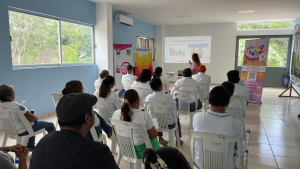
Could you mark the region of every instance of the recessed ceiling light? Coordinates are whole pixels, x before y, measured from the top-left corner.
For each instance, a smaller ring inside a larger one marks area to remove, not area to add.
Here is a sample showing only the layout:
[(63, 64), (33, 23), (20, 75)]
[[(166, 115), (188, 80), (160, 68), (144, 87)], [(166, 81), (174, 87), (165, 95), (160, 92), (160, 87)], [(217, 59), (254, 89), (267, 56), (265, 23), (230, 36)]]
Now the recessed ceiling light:
[(175, 17), (190, 17), (192, 16), (188, 13), (183, 13), (179, 14), (174, 14)]
[(239, 10), (241, 11), (237, 11), (237, 13), (242, 14), (254, 13), (256, 11), (254, 10)]

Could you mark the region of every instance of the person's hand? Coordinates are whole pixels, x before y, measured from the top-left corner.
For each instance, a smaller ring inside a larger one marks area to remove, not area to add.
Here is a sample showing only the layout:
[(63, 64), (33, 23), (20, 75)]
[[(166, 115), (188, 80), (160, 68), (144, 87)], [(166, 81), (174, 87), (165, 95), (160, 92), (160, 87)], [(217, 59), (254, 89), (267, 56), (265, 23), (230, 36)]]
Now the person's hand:
[(120, 89), (115, 89), (114, 92), (116, 92)]
[(24, 152), (20, 151), (21, 152), (16, 152), (16, 156), (21, 160), (21, 159), (25, 159), (25, 161), (28, 155), (28, 151)]
[(18, 153), (19, 152), (23, 152), (24, 153), (28, 152), (28, 150), (26, 146), (24, 146), (17, 144), (19, 145), (12, 146), (10, 147), (10, 151), (13, 152)]
[(193, 64), (192, 63), (189, 59), (189, 64)]

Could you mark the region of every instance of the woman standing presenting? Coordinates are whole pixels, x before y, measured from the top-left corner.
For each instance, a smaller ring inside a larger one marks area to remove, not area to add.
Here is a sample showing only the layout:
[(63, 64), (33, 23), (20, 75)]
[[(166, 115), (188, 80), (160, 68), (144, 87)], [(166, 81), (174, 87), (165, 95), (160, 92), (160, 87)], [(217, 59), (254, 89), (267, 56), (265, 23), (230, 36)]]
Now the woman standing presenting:
[(195, 52), (192, 56), (192, 61), (193, 61), (192, 63), (189, 59), (189, 64), (191, 65), (190, 68), (192, 72), (192, 75), (197, 74), (198, 74), (198, 68), (201, 64), (199, 57), (200, 56), (196, 53)]

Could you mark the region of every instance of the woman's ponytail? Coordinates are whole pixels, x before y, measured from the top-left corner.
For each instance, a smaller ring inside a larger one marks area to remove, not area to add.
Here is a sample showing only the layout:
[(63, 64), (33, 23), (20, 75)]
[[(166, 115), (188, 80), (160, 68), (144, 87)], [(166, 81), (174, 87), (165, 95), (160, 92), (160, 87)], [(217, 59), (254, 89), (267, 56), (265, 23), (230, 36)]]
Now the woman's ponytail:
[(132, 109), (131, 104), (133, 104), (139, 99), (139, 95), (138, 95), (137, 91), (134, 90), (134, 89), (130, 89), (126, 91), (124, 95), (124, 100), (125, 100), (121, 108), (121, 119), (124, 121), (131, 122), (131, 117), (133, 114), (133, 113)]

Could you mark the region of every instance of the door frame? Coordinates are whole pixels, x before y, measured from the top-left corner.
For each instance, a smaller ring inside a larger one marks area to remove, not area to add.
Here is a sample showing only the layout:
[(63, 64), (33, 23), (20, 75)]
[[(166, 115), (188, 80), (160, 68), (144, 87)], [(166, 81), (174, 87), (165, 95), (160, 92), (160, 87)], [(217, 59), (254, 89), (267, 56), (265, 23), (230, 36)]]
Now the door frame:
[(286, 67), (265, 67), (268, 69), (285, 69), (286, 71), (286, 75), (290, 70), (290, 66), (291, 56), (292, 46), (293, 36), (292, 34), (290, 35), (255, 35), (241, 36), (237, 36), (236, 39), (236, 50), (235, 59), (235, 63), (234, 67), (236, 71), (238, 67), (240, 68), (243, 66), (237, 66), (238, 60), (239, 41), (240, 39), (253, 38), (267, 39), (274, 38), (289, 38), (288, 51), (287, 56)]

